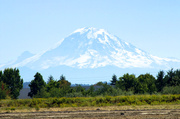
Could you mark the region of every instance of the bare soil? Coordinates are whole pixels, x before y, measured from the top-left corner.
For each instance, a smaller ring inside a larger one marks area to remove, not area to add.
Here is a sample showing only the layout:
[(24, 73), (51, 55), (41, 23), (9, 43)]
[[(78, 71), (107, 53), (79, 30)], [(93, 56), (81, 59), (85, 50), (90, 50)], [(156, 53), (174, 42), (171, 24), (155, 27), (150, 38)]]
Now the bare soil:
[(117, 118), (124, 119), (180, 119), (180, 110), (178, 109), (159, 109), (141, 110), (101, 110), (101, 108), (97, 108), (96, 110), (88, 110), (70, 111), (45, 111), (27, 112), (6, 112), (0, 113), (0, 118), (5, 119), (119, 119)]

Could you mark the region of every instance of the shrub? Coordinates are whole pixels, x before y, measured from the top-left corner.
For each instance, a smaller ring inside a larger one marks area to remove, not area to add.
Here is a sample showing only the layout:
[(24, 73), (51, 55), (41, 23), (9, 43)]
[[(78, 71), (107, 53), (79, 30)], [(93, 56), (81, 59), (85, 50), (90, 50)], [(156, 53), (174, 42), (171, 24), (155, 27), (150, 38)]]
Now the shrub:
[(170, 87), (164, 87), (162, 93), (163, 94), (180, 94), (180, 86), (174, 86)]
[(180, 104), (180, 95), (133, 95), (131, 96), (120, 96), (112, 97), (114, 96), (98, 97), (75, 97), (69, 98), (65, 97), (61, 98), (40, 98), (15, 100), (1, 100), (0, 103), (0, 107), (7, 108), (10, 110), (13, 110), (13, 108), (11, 109), (9, 108), (14, 107), (28, 107), (35, 108), (38, 112), (39, 108), (60, 107), (72, 107), (91, 106), (100, 106), (119, 105), (144, 105), (151, 104), (149, 105), (166, 104)]
[(66, 97), (83, 97), (83, 94), (80, 92), (73, 92), (75, 93), (70, 93), (66, 94), (65, 98)]
[(35, 108), (36, 111), (39, 111), (40, 109), (39, 105), (36, 105)]

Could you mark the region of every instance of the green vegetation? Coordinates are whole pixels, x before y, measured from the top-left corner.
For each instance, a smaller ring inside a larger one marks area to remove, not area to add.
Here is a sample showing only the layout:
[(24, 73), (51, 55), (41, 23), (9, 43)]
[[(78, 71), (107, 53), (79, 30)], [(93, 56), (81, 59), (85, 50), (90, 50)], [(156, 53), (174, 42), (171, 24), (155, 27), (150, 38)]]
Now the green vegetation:
[[(50, 76), (46, 85), (45, 83), (40, 84), (37, 82), (43, 82), (42, 75), (39, 81), (35, 82), (39, 85), (32, 85), (32, 83), (36, 78), (32, 81), (30, 85), (31, 90), (30, 94), (35, 88), (37, 92), (38, 93), (33, 93), (35, 94), (30, 97), (39, 98), (58, 97), (56, 98), (65, 97), (87, 97), (108, 96), (117, 96), (128, 95), (157, 94), (180, 94), (180, 70), (175, 70), (174, 72), (172, 68), (170, 71), (168, 71), (166, 75), (163, 71), (160, 71), (157, 76), (157, 80), (153, 75), (146, 73), (148, 74), (142, 74), (137, 77), (133, 74), (124, 74), (121, 78), (120, 76), (118, 80), (116, 75), (113, 75), (112, 78), (110, 85), (106, 82), (99, 82), (96, 84), (89, 87), (89, 89), (86, 89), (80, 85), (76, 85), (75, 87), (71, 87), (71, 83), (66, 80), (65, 76), (61, 75), (59, 80), (54, 80), (53, 76)], [(42, 88), (38, 87), (42, 86)]]
[(115, 85), (117, 81), (117, 76), (114, 74), (112, 77), (111, 84), (109, 85)]
[[(20, 89), (22, 89), (23, 81), (20, 77), (18, 69), (5, 69), (4, 72), (0, 71), (0, 106), (1, 110), (6, 110), (7, 112), (14, 111), (18, 109), (34, 109), (38, 111), (42, 108), (47, 108), (47, 109), (51, 108), (62, 107), (86, 107), (109, 106), (140, 105), (175, 105), (180, 104), (180, 70), (173, 71), (173, 68), (165, 74), (162, 70), (159, 72), (156, 78), (150, 74), (142, 74), (137, 77), (133, 74), (125, 74), (118, 79), (116, 75), (113, 75), (110, 85), (106, 82), (99, 82), (94, 85), (92, 85), (87, 89), (80, 85), (76, 85), (75, 87), (71, 87), (71, 83), (67, 80), (65, 76), (61, 75), (59, 80), (54, 80), (53, 76), (50, 76), (47, 83), (44, 80), (42, 75), (37, 72), (34, 76), (34, 78), (29, 85), (30, 91), (28, 95), (32, 97), (32, 99), (17, 99)], [(15, 98), (17, 100), (11, 100)]]
[[(38, 72), (34, 75), (34, 78), (29, 85), (30, 89), (30, 91), (28, 95), (33, 98), (51, 98), (72, 97), (96, 97), (101, 96), (99, 97), (112, 96), (121, 96), (136, 95), (151, 94), (149, 95), (158, 94), (180, 94), (180, 70), (176, 70), (170, 69), (166, 74), (162, 71), (158, 72), (157, 78), (150, 74), (142, 74), (137, 77), (133, 74), (125, 74), (121, 77), (117, 78), (118, 77), (114, 74), (111, 79), (110, 82), (112, 83), (108, 84), (107, 82), (99, 82), (96, 84), (92, 85), (87, 89), (80, 85), (76, 85), (75, 87), (71, 87), (71, 83), (67, 80), (65, 76), (61, 75), (59, 79), (60, 80), (54, 80), (52, 74), (49, 78), (47, 84), (44, 80), (42, 75)], [(21, 79), (19, 74), (19, 70), (15, 68), (15, 69), (9, 68), (11, 69), (6, 69), (2, 72), (1, 70), (0, 73), (0, 99), (6, 99), (10, 98), (13, 99), (17, 99), (18, 96), (23, 84), (23, 79)]]
[(164, 71), (162, 71), (158, 72), (157, 78), (156, 78), (150, 74), (142, 74), (136, 78), (134, 74), (125, 74), (121, 77), (119, 79), (116, 83), (116, 88), (120, 88), (123, 91), (132, 91), (134, 95), (135, 94), (158, 94), (156, 93), (163, 94), (180, 94), (180, 70), (175, 70), (174, 72), (172, 68), (171, 70), (168, 71), (166, 75), (165, 75)]
[(69, 98), (65, 97), (61, 98), (39, 98), (27, 99), (9, 100), (1, 100), (0, 103), (0, 107), (7, 108), (11, 108), (11, 110), (15, 110), (15, 108), (13, 107), (20, 108), (34, 108), (38, 111), (41, 108), (61, 107), (77, 107), (96, 106), (114, 106), (133, 105), (155, 105), (174, 104), (180, 104), (180, 95), (134, 95), (130, 96), (114, 96), (96, 97), (79, 97)]
[(38, 94), (38, 91), (39, 93), (42, 89), (43, 91), (43, 89), (46, 85), (46, 83), (45, 83), (41, 74), (37, 72), (34, 76), (34, 81), (33, 79), (29, 85), (31, 91), (28, 93), (28, 96), (33, 97), (33, 96)]
[(17, 99), (19, 95), (19, 93), (23, 86), (23, 78), (22, 80), (19, 73), (19, 69), (13, 68), (15, 69), (11, 68), (9, 68), (5, 69), (2, 73), (2, 71), (0, 71), (0, 99), (8, 98), (9, 96), (13, 99)]

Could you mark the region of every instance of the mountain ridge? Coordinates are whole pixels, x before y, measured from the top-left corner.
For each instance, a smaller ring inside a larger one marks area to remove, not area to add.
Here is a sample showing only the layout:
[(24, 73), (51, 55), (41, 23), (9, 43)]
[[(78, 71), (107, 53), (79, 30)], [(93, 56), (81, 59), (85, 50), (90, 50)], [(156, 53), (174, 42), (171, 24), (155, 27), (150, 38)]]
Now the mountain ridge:
[[(90, 69), (94, 70), (98, 68), (112, 67), (116, 67), (121, 69), (125, 69), (129, 68), (134, 69), (138, 68), (147, 69), (161, 69), (180, 68), (180, 60), (176, 59), (166, 58), (161, 58), (150, 54), (140, 49), (129, 43), (122, 40), (118, 37), (111, 34), (103, 29), (98, 29), (91, 27), (89, 28), (82, 28), (78, 29), (73, 32), (68, 36), (60, 41), (52, 47), (38, 54), (33, 55), (32, 57), (30, 53), (24, 54), (19, 61), (13, 64), (5, 65), (0, 66), (0, 68), (9, 67), (17, 67), (23, 69), (24, 67), (26, 71), (34, 70), (31, 72), (40, 71), (45, 72), (49, 70), (49, 72), (54, 72), (53, 68), (62, 71), (61, 67), (65, 66), (70, 68), (63, 68), (68, 69), (64, 74), (69, 74), (68, 70), (71, 70), (72, 73), (76, 68), (78, 71), (82, 71), (78, 69)], [(114, 73), (108, 70), (112, 68), (105, 68), (109, 71), (103, 71), (104, 72), (108, 72)], [(99, 72), (100, 72), (100, 70), (96, 70)], [(91, 73), (86, 73), (89, 75)], [(24, 55), (24, 59), (22, 59), (23, 57)], [(69, 69), (73, 68), (73, 70)], [(90, 71), (94, 73), (96, 72)], [(78, 73), (79, 75), (82, 73)]]
[[(57, 43), (56, 46), (49, 49), (39, 54), (36, 54), (32, 56), (33, 55), (29, 53), (27, 54), (31, 56), (29, 57), (25, 57), (23, 61), (22, 57), (18, 63), (18, 59), (12, 66), (13, 67), (20, 67), (25, 66), (33, 68), (42, 69), (47, 69), (47, 68), (56, 66), (61, 65), (65, 65), (73, 67), (84, 68), (94, 68), (101, 67), (109, 65), (113, 65), (121, 68), (136, 67), (144, 67), (151, 68), (153, 63), (156, 64), (163, 66), (163, 63), (168, 64), (164, 62), (180, 62), (180, 60), (167, 58), (160, 58), (156, 56), (151, 55), (144, 51), (136, 47), (131, 44), (126, 42), (115, 36), (107, 32), (106, 30), (102, 29), (98, 29), (91, 27), (90, 28), (84, 27), (86, 28), (81, 28), (76, 30), (73, 32), (67, 37)], [(39, 67), (32, 66), (35, 62), (36, 66), (40, 65), (39, 66)], [(167, 68), (171, 67), (166, 65)]]

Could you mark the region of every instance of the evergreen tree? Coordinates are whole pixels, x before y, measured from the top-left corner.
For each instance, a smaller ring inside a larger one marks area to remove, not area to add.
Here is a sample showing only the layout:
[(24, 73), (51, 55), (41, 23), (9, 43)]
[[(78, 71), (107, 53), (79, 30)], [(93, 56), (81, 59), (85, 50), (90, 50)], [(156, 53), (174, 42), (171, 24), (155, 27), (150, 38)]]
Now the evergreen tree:
[(180, 76), (179, 78), (176, 74), (172, 79), (171, 86), (180, 86)]
[(1, 81), (0, 82), (0, 99), (4, 99), (8, 96), (10, 91), (8, 90), (6, 84)]
[(1, 79), (3, 82), (4, 83), (5, 83), (7, 87), (10, 91), (10, 94), (11, 98), (16, 99), (17, 99), (20, 93), (20, 91), (23, 87), (23, 78), (22, 80), (19, 73), (19, 69), (16, 69), (8, 68), (4, 70), (3, 74), (1, 73), (0, 72), (1, 78)]
[(164, 80), (164, 75), (165, 77), (164, 71), (160, 71), (157, 76), (156, 85), (157, 90), (158, 92), (162, 91), (163, 88), (165, 83)]
[(66, 80), (66, 77), (62, 75), (61, 74), (60, 79), (59, 81), (63, 81)]
[(46, 86), (46, 83), (45, 83), (41, 74), (37, 72), (34, 76), (34, 81), (33, 79), (29, 85), (30, 89), (30, 93), (29, 91), (28, 96), (32, 97), (35, 96), (39, 91), (40, 93), (40, 90)]
[(124, 81), (123, 81), (122, 77), (119, 77), (119, 79), (116, 83), (115, 87), (120, 89), (124, 91), (125, 89)]
[(86, 89), (81, 86), (82, 85), (77, 85), (74, 87), (74, 91), (77, 92), (82, 92), (82, 94), (85, 90)]
[(114, 74), (112, 77), (111, 84), (109, 85), (115, 85), (117, 80), (117, 76)]
[(60, 80), (58, 82), (58, 87), (61, 88), (69, 88), (71, 85), (71, 83), (66, 80), (65, 76), (61, 75), (60, 78)]
[(57, 87), (60, 88), (61, 96), (61, 97), (66, 95), (70, 90), (71, 88), (70, 89), (71, 83), (70, 82), (66, 80), (65, 76), (61, 75), (60, 78), (60, 79), (57, 83)]
[(52, 81), (54, 81), (54, 78), (51, 74), (48, 79), (47, 84)]
[(51, 74), (48, 79), (48, 81), (46, 87), (48, 92), (53, 88), (57, 88), (57, 80), (56, 82)]
[(174, 72), (172, 68), (171, 70), (168, 71), (167, 74), (164, 79), (165, 79), (165, 85), (169, 87), (172, 86), (176, 86), (180, 85), (180, 70), (175, 70)]
[(176, 69), (178, 70), (174, 71), (174, 75), (175, 75), (172, 79), (172, 85), (175, 86), (180, 86), (180, 70)]
[(88, 95), (93, 96), (94, 96), (94, 93), (95, 89), (93, 85), (92, 84), (88, 90)]
[(3, 75), (2, 71), (0, 71), (0, 83), (2, 81), (2, 77)]
[(173, 69), (172, 69), (168, 71), (166, 77), (165, 75), (165, 80), (166, 86), (173, 86), (172, 82), (173, 80), (174, 75), (175, 76)]

